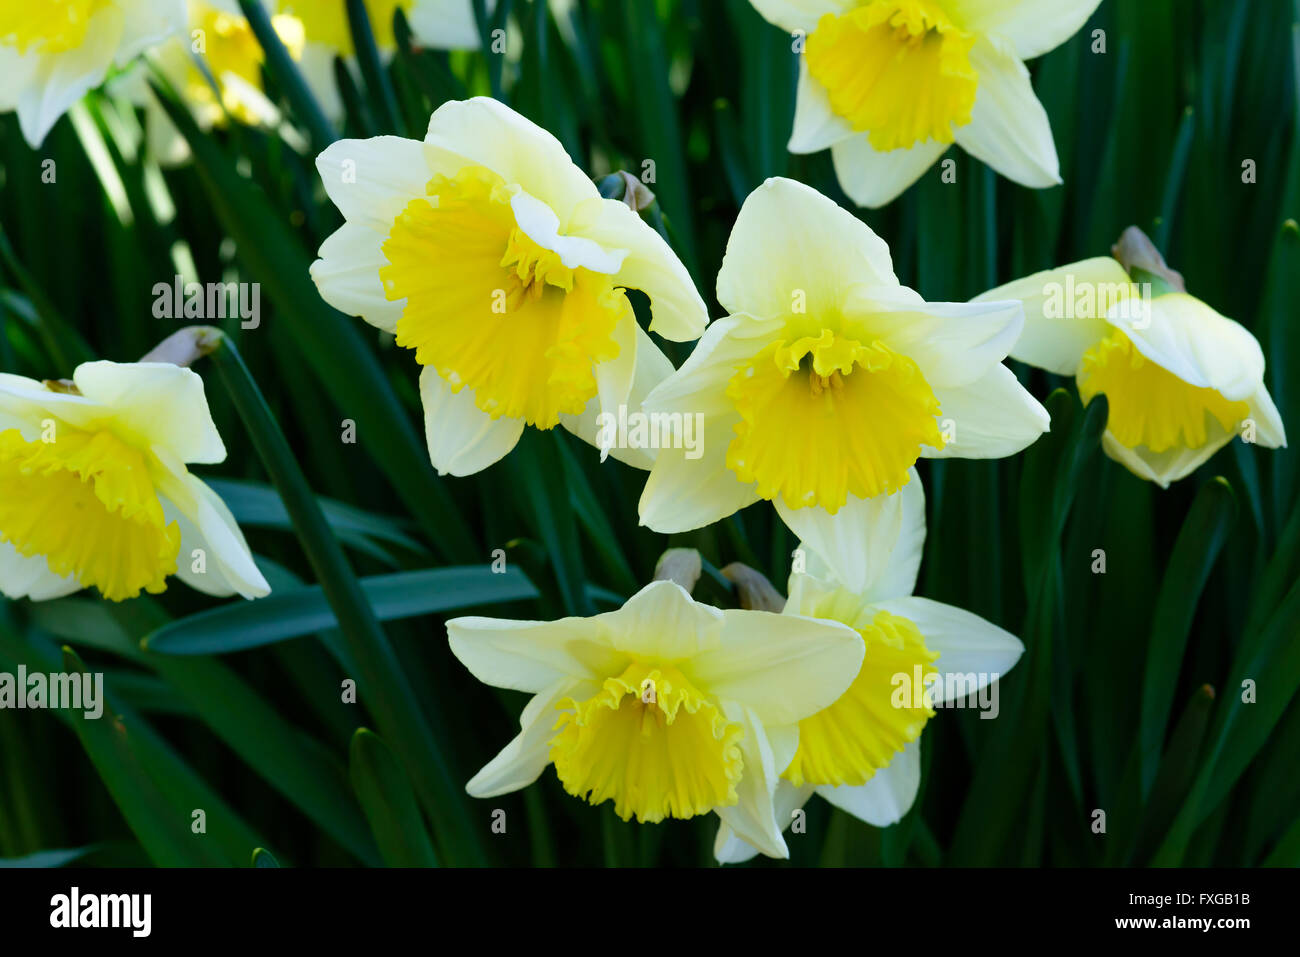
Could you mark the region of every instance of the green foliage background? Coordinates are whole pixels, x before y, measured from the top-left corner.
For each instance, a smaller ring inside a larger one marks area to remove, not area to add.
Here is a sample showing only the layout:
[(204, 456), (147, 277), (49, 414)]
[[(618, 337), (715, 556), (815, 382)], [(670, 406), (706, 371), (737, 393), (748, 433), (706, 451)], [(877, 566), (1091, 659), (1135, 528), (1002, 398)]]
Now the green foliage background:
[[(323, 511), (256, 452), (257, 426), (236, 411), (250, 394), (232, 357), (198, 364), (231, 458), (206, 471), (242, 523), (276, 595), (222, 606), (181, 586), (115, 606), (84, 593), (46, 604), (0, 602), (0, 670), (103, 669), (114, 717), (92, 723), (62, 712), (0, 712), (0, 858), (29, 863), (237, 865), (257, 865), (454, 864), (710, 864), (715, 817), (638, 827), (565, 795), (550, 770), (527, 791), (480, 803), (463, 795), (463, 783), (513, 735), (525, 697), (479, 686), (448, 652), (442, 616), (467, 612), (536, 619), (608, 609), (645, 583), (665, 546), (697, 546), (710, 565), (696, 596), (725, 605), (735, 599), (715, 569), (742, 560), (783, 586), (794, 542), (766, 504), (698, 533), (667, 538), (637, 527), (638, 474), (563, 434), (530, 432), (507, 460), (470, 479), (438, 479), (427, 462), (412, 358), (320, 301), (306, 269), (321, 241), (341, 222), (306, 157), (264, 132), (237, 128), (207, 138), (190, 129), (195, 163), (162, 173), (134, 147), (137, 115), (98, 94), (33, 152), (11, 116), (0, 117), (0, 368), (39, 378), (65, 377), (87, 357), (134, 361), (184, 322), (153, 318), (153, 285), (172, 278), (261, 282), (263, 320), (255, 331), (225, 323)], [(793, 864), (1300, 865), (1300, 528), (1296, 450), (1273, 452), (1235, 442), (1168, 492), (1137, 480), (1097, 451), (1105, 403), (1081, 409), (1072, 383), (1020, 366), (1015, 371), (1052, 412), (1052, 431), (1024, 454), (1002, 461), (922, 461), (930, 530), (918, 593), (969, 609), (1022, 636), (1028, 652), (1003, 682), (999, 720), (949, 710), (927, 726), (921, 796), (901, 824), (881, 832), (813, 801), (807, 835), (790, 838)], [(1030, 66), (1057, 141), (1065, 187), (1035, 192), (1008, 182), (954, 148), (957, 184), (941, 184), (938, 166), (886, 210), (858, 212), (891, 246), (900, 278), (931, 300), (960, 300), (1035, 270), (1103, 254), (1130, 223), (1148, 230), (1195, 295), (1253, 330), (1267, 354), (1266, 380), (1293, 435), (1300, 430), (1300, 149), (1297, 144), (1300, 4), (1287, 0), (1106, 0), (1084, 31)], [(655, 160), (653, 221), (664, 226), (717, 317), (712, 285), (738, 205), (768, 175), (791, 175), (853, 208), (836, 185), (828, 154), (788, 156), (796, 67), (789, 39), (740, 0), (578, 0), (563, 16), (542, 0), (500, 0), (494, 25), (507, 24), (512, 56), (404, 50), (351, 94), (344, 136), (422, 135), (430, 111), (447, 98), (493, 93), (556, 134), (593, 178)], [(340, 703), (340, 682), (361, 675), (360, 704)], [(504, 548), (513, 574), (494, 577), (485, 565)], [(340, 442), (342, 419), (355, 420), (359, 444)], [(207, 834), (190, 833), (192, 809), (206, 810)], [(1257, 703), (1241, 703), (1242, 680), (1257, 682)], [(493, 809), (506, 811), (506, 834), (491, 832)], [(42, 160), (55, 160), (56, 183), (42, 183)], [(1096, 548), (1108, 555), (1105, 575), (1091, 572)], [(1093, 833), (1094, 809), (1106, 811), (1107, 833)], [(1244, 160), (1257, 164), (1256, 182), (1243, 183)], [(678, 365), (691, 347), (665, 344)], [(281, 98), (307, 130), (311, 116)]]

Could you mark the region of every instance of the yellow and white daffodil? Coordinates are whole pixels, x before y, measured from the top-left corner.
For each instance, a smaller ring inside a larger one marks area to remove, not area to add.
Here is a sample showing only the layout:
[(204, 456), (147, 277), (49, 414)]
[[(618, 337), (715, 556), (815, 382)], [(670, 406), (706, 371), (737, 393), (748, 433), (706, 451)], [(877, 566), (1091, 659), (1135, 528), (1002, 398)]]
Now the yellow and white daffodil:
[[(228, 117), (249, 126), (276, 126), (282, 114), (266, 94), (263, 84), (264, 51), (235, 0), (188, 0), (189, 32), (182, 37), (175, 37), (158, 46), (151, 56), (203, 131), (224, 127)], [(190, 153), (188, 145), (147, 85), (148, 70), (141, 68), (124, 75), (110, 89), (146, 109), (146, 135), (150, 154), (167, 167), (187, 161)], [(272, 25), (293, 59), (301, 59), (304, 43), (302, 22), (287, 15), (272, 16)], [(206, 76), (200, 60), (210, 75)]]
[[(337, 121), (345, 113), (334, 72), (334, 61), (339, 56), (348, 64), (355, 63), (355, 51), (345, 5), (341, 0), (276, 0), (277, 8), (281, 13), (297, 18), (303, 24), (306, 42), (299, 65), (304, 77), (327, 117)], [(407, 19), (414, 42), (423, 47), (446, 50), (475, 49), (480, 46), (480, 37), (474, 16), (472, 0), (364, 0), (378, 52), (385, 61), (397, 51), (393, 25), (396, 10), (401, 9)], [(486, 7), (490, 12), (496, 4), (490, 0)]]
[(845, 507), (852, 514), (865, 500), (901, 489), (918, 457), (998, 458), (1020, 451), (1049, 427), (1048, 415), (1001, 363), (1019, 335), (1024, 315), (1017, 300), (974, 304), (927, 302), (896, 279), (887, 245), (864, 223), (812, 188), (785, 178), (769, 179), (746, 199), (733, 228), (717, 282), (717, 298), (732, 314), (713, 323), (684, 365), (646, 397), (647, 412), (703, 415), (702, 446), (693, 459), (677, 448), (660, 450), (640, 500), (641, 522), (659, 532), (679, 532), (711, 524), (760, 499), (772, 499), (783, 520), (803, 539)]
[(211, 418), (200, 377), (188, 369), (165, 363), (121, 364), (97, 360), (77, 366), (72, 382), (44, 382), (0, 373), (0, 591), (10, 598), (50, 599), (92, 586), (114, 602), (164, 590), (171, 574), (206, 594), (260, 597), (270, 593), (229, 510), (213, 490), (186, 469), (186, 463), (220, 463), (226, 450)]
[(88, 91), (100, 84), (114, 65), (124, 65), (145, 49), (183, 30), (186, 21), (184, 0), (8, 0), (0, 6), (0, 111), (17, 111), (23, 136), (34, 148), (40, 145), (55, 122)]
[[(773, 800), (777, 826), (787, 829), (813, 794), (873, 826), (886, 827), (899, 821), (911, 807), (920, 783), (920, 736), (936, 706), (979, 706), (990, 703), (993, 684), (1016, 664), (1024, 647), (1015, 636), (973, 614), (939, 602), (912, 596), (925, 540), (925, 495), (917, 478), (897, 495), (874, 500), (843, 539), (801, 543), (808, 573), (792, 574), (784, 614), (842, 622), (861, 634), (865, 654), (851, 686), (828, 707), (800, 721), (798, 750), (782, 772)], [(718, 832), (714, 855), (725, 864), (745, 861), (763, 849), (739, 835), (724, 821)]]
[(892, 201), (934, 164), (953, 142), (1011, 180), (1036, 189), (1060, 184), (1059, 164), (1047, 114), (1035, 95), (1023, 61), (1044, 54), (1076, 34), (1101, 0), (750, 0), (768, 21), (803, 38), (796, 111), (789, 149), (795, 153), (813, 153), (830, 147), (838, 180), (847, 194), (860, 205), (878, 207)]
[[(335, 142), (316, 161), (326, 189), (347, 220), (324, 244), (310, 271), (327, 303), (396, 335), (397, 345), (415, 350), (431, 460), (440, 472), (468, 476), (507, 455), (527, 424), (546, 430), (560, 424), (596, 445), (601, 410), (636, 409), (648, 391), (672, 371), (672, 366), (637, 323), (624, 288), (640, 289), (651, 299), (651, 330), (677, 342), (697, 338), (708, 320), (705, 307), (685, 269), (662, 238), (623, 202), (603, 198), (554, 137), (494, 99), (478, 98), (444, 104), (433, 114), (424, 142), (390, 136)], [(654, 459), (646, 449), (613, 449), (611, 455), (647, 469)]]
[(1115, 258), (1099, 257), (1035, 274), (990, 291), (975, 300), (1016, 298), (1023, 302), (1027, 321), (1011, 356), (1059, 375), (1074, 376), (1084, 404), (1100, 393), (1108, 400), (1108, 423), (1102, 438), (1104, 452), (1139, 477), (1164, 486), (1187, 476), (1236, 436), (1271, 449), (1287, 445), (1283, 421), (1264, 383), (1265, 360), (1259, 343), (1248, 330), (1184, 291), (1164, 291), (1152, 297), (1150, 288), (1137, 284)]
[(789, 764), (798, 747), (798, 723), (838, 699), (861, 664), (864, 644), (854, 629), (838, 623), (761, 611), (721, 610), (699, 603), (675, 582), (657, 581), (643, 588), (618, 610), (590, 617), (543, 622), (464, 617), (447, 622), (452, 651), (477, 679), (490, 685), (534, 694), (520, 718), (521, 732), (467, 784), (470, 795), (486, 798), (527, 787), (552, 763), (566, 791), (596, 804), (611, 800), (620, 818), (651, 822), (717, 812), (728, 827), (768, 855), (787, 856), (772, 804), (779, 772)]

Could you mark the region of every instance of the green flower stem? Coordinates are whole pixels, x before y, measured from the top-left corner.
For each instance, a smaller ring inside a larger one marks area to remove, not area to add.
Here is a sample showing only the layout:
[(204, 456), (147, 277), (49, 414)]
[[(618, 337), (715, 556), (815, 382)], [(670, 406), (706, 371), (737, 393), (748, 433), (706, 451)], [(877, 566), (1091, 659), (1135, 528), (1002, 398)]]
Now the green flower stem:
[(376, 111), (376, 121), (383, 132), (398, 134), (405, 133), (399, 114), (396, 97), (392, 85), (380, 59), (371, 23), (363, 0), (347, 0), (346, 7), (351, 34), (358, 61), (369, 95), (372, 109)]
[(217, 329), (194, 330), (206, 341), (206, 353), (216, 367), (257, 452), (279, 492), (320, 584), (337, 618), (342, 636), (357, 666), (359, 682), (368, 693), (366, 703), (383, 734), (401, 758), (432, 821), (443, 852), (442, 858), (454, 864), (485, 865), (486, 855), (469, 814), (462, 791), (436, 741), (400, 664), (291, 450), (280, 427), (232, 341)]
[(257, 0), (238, 0), (242, 12), (265, 53), (267, 68), (291, 103), (295, 114), (306, 126), (316, 149), (321, 150), (339, 139), (339, 134), (326, 116), (272, 25), (267, 9)]

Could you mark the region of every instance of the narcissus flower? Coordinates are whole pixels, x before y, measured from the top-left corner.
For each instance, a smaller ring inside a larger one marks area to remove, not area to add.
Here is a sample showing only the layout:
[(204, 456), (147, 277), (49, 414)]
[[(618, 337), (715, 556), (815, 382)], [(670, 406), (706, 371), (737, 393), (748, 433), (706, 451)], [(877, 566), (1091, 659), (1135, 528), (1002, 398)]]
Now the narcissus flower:
[[(394, 335), (423, 368), (420, 381), (431, 460), (440, 472), (469, 475), (497, 461), (514, 447), (526, 423), (545, 430), (560, 424), (596, 445), (601, 410), (636, 409), (649, 390), (671, 372), (671, 365), (636, 322), (625, 288), (639, 289), (651, 299), (651, 330), (678, 342), (698, 337), (707, 321), (706, 310), (685, 269), (659, 235), (623, 202), (603, 198), (553, 136), (493, 99), (447, 102), (434, 113), (424, 142), (389, 136), (336, 142), (316, 161), (327, 191), (348, 221), (324, 243), (311, 271), (325, 301)], [(615, 448), (614, 456), (647, 469), (654, 458), (644, 450)]]
[(1034, 94), (1024, 61), (1045, 54), (1078, 32), (1101, 0), (751, 0), (755, 8), (770, 22), (803, 37), (796, 113), (789, 151), (809, 154), (829, 147), (840, 185), (857, 204), (876, 207), (892, 201), (934, 164), (953, 142), (1010, 179), (1035, 188), (1060, 184), (1058, 160), (1046, 112)]
[(790, 179), (770, 179), (746, 199), (734, 226), (718, 278), (717, 298), (732, 314), (711, 326), (684, 365), (646, 398), (649, 412), (703, 414), (702, 454), (692, 460), (679, 449), (661, 449), (640, 500), (641, 523), (661, 532), (684, 531), (712, 523), (760, 499), (771, 499), (788, 525), (805, 538), (808, 524), (826, 521), (844, 507), (901, 489), (918, 457), (1001, 457), (1022, 450), (1048, 428), (1048, 415), (1001, 363), (1021, 331), (1022, 311), (1018, 301), (971, 304), (927, 302), (896, 279), (887, 246), (865, 224), (816, 191)]
[(697, 602), (677, 583), (659, 580), (642, 589), (619, 610), (591, 617), (536, 622), (461, 617), (447, 623), (451, 649), (477, 679), (491, 685), (535, 694), (521, 715), (521, 733), (468, 783), (469, 794), (485, 798), (527, 787), (552, 763), (566, 791), (596, 804), (611, 800), (619, 817), (646, 822), (717, 812), (727, 825), (769, 856), (787, 856), (771, 803), (779, 772), (789, 764), (798, 747), (798, 723), (838, 699), (861, 664), (864, 644), (853, 629), (838, 623), (759, 611), (719, 610)]
[[(333, 67), (336, 56), (351, 64), (355, 61), (355, 51), (345, 4), (339, 0), (277, 0), (277, 10), (302, 22), (306, 40), (300, 64), (304, 77), (328, 117), (338, 119), (345, 114)], [(393, 26), (395, 13), (400, 9), (406, 17), (415, 43), (424, 47), (448, 50), (477, 48), (481, 42), (474, 16), (472, 0), (364, 0), (376, 46), (381, 58), (386, 61), (397, 51)], [(487, 11), (494, 9), (495, 0), (488, 0)]]
[(1287, 445), (1283, 421), (1263, 381), (1265, 362), (1261, 347), (1250, 331), (1184, 291), (1166, 291), (1152, 297), (1150, 287), (1139, 286), (1115, 258), (1099, 257), (1036, 274), (987, 292), (976, 300), (1017, 298), (1024, 302), (1026, 317), (1023, 333), (1010, 355), (1054, 373), (1075, 377), (1084, 404), (1103, 393), (1108, 400), (1108, 422), (1102, 441), (1106, 454), (1138, 476), (1165, 487), (1191, 473), (1236, 436), (1271, 449)]
[(78, 365), (71, 383), (48, 383), (0, 373), (0, 591), (11, 598), (52, 599), (92, 585), (114, 602), (164, 590), (171, 574), (206, 594), (260, 597), (270, 593), (228, 508), (207, 485), (188, 471), (186, 464), (223, 462), (226, 451), (210, 416), (201, 379), (193, 371), (165, 363), (121, 364), (98, 360)]
[(0, 5), (0, 111), (16, 110), (24, 137), (34, 147), (39, 146), (54, 123), (89, 90), (99, 85), (114, 64), (123, 66), (143, 50), (183, 29), (185, 22), (184, 0), (12, 0)]
[[(900, 820), (913, 803), (920, 782), (920, 734), (938, 706), (979, 707), (992, 701), (991, 685), (1015, 665), (1024, 648), (1018, 638), (975, 615), (952, 606), (912, 596), (925, 538), (924, 496), (919, 479), (909, 483), (900, 494), (873, 500), (847, 535), (802, 543), (808, 573), (792, 574), (784, 614), (844, 622), (860, 634), (865, 645), (863, 661), (848, 689), (833, 704), (800, 721), (798, 750), (782, 772), (773, 800), (778, 827), (789, 828), (795, 813), (815, 793), (842, 810), (876, 827), (886, 827)], [(724, 863), (744, 861), (762, 849), (735, 833), (724, 821), (718, 833), (714, 854)], [(996, 716), (991, 706), (983, 713)]]

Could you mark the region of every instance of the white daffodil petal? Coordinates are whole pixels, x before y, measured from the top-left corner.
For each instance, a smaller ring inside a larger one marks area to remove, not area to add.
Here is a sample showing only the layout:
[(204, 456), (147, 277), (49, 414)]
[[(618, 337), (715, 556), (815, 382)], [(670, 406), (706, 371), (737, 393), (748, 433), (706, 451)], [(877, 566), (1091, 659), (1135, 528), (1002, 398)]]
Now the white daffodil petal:
[(587, 199), (574, 211), (568, 227), (571, 234), (586, 237), (606, 248), (626, 250), (627, 254), (617, 273), (617, 285), (642, 291), (650, 299), (651, 313), (650, 331), (672, 341), (687, 341), (699, 338), (708, 321), (707, 309), (686, 268), (659, 234), (625, 203), (611, 199)]
[(238, 594), (247, 599), (263, 597), (271, 592), (269, 585), (255, 563), (242, 532), (229, 509), (221, 498), (199, 478), (185, 471), (179, 463), (167, 461), (164, 455), (166, 475), (157, 482), (167, 521), (177, 521), (181, 530), (181, 549), (177, 559), (177, 576), (188, 585), (204, 593), (219, 596)]
[(885, 151), (874, 150), (866, 133), (838, 141), (831, 147), (833, 164), (839, 183), (849, 197), (860, 206), (874, 208), (885, 206), (903, 193), (942, 157), (951, 144), (937, 141), (922, 142), (911, 147)]
[[(335, 51), (329, 46), (309, 41), (305, 45), (300, 59), (297, 64), (299, 70), (326, 117), (337, 124), (346, 114), (334, 71)], [(356, 75), (355, 67), (345, 63), (345, 68)]]
[(539, 246), (557, 253), (565, 266), (572, 269), (581, 267), (593, 272), (609, 275), (618, 273), (628, 253), (627, 249), (605, 247), (600, 243), (587, 237), (561, 234), (558, 216), (547, 204), (518, 188), (511, 197), (510, 204), (518, 227)]
[(446, 102), (431, 115), (425, 142), (431, 163), (451, 176), (468, 163), (478, 164), (500, 175), (508, 185), (520, 185), (525, 191), (561, 214), (561, 228), (567, 230), (566, 217), (584, 200), (600, 197), (594, 184), (572, 161), (562, 145), (553, 135), (504, 105), (488, 97), (475, 97), (467, 100)]
[[(796, 787), (784, 779), (779, 779), (773, 798), (774, 816), (783, 831), (789, 829), (797, 811), (801, 810), (815, 791), (812, 785)], [(747, 862), (759, 853), (757, 849), (737, 836), (732, 828), (724, 821), (720, 821), (714, 847), (715, 858), (722, 864)]]
[(1195, 449), (1180, 445), (1158, 453), (1144, 447), (1130, 448), (1122, 445), (1108, 429), (1102, 436), (1103, 451), (1111, 458), (1123, 465), (1140, 478), (1154, 482), (1165, 489), (1172, 483), (1188, 476), (1208, 460), (1220, 449), (1234, 438), (1235, 433), (1225, 430), (1214, 421), (1209, 419), (1207, 426), (1209, 441)]
[(500, 460), (516, 446), (523, 432), (524, 420), (504, 416), (494, 419), (476, 406), (473, 391), (466, 387), (456, 393), (431, 365), (421, 370), (419, 382), (424, 415), (425, 434), (431, 460), (438, 473), (465, 476), (475, 474)]
[(638, 507), (640, 523), (655, 531), (666, 534), (688, 531), (717, 522), (759, 500), (756, 482), (742, 483), (726, 464), (726, 454), (736, 416), (714, 416), (704, 417), (700, 443), (696, 450), (671, 448), (660, 450), (642, 492)]
[(655, 388), (645, 400), (647, 411), (676, 412), (687, 414), (699, 413), (707, 416), (725, 416), (733, 413), (735, 407), (725, 394), (729, 382), (741, 365), (784, 329), (785, 321), (781, 318), (759, 319), (743, 314), (726, 316), (711, 323), (681, 368)]
[(900, 821), (914, 803), (920, 782), (920, 738), (904, 746), (903, 751), (894, 757), (889, 765), (878, 771), (862, 786), (817, 787), (816, 792), (834, 806), (873, 826), (888, 827)]
[(929, 458), (999, 458), (1017, 453), (1036, 441), (1039, 436), (1050, 429), (1050, 417), (1046, 410), (1019, 382), (1015, 375), (1006, 366), (998, 365), (976, 382), (960, 388), (943, 388), (934, 390), (941, 407), (940, 419), (941, 429), (947, 432), (944, 449), (922, 448), (922, 456)]
[(716, 608), (697, 602), (678, 583), (661, 580), (650, 583), (635, 594), (620, 608), (597, 617), (608, 630), (610, 645), (620, 652), (644, 659), (670, 661), (692, 659), (702, 651), (720, 644), (725, 614)]
[(970, 61), (979, 74), (977, 93), (970, 124), (955, 128), (955, 139), (960, 146), (1004, 176), (1026, 186), (1042, 189), (1060, 184), (1059, 163), (1047, 114), (1032, 88), (1028, 71), (1021, 60), (984, 37), (976, 42), (970, 53)]
[[(441, 50), (476, 49), (481, 41), (473, 11), (472, 0), (416, 0), (407, 13), (412, 33), (421, 46)], [(490, 16), (495, 6), (495, 0), (488, 0), (486, 10)]]
[(466, 784), (466, 792), (476, 798), (488, 798), (522, 789), (536, 781), (550, 761), (549, 751), (557, 717), (556, 704), (569, 696), (581, 701), (596, 694), (600, 687), (599, 682), (577, 680), (565, 677), (531, 698), (520, 717), (521, 732), (513, 739)]
[(1033, 59), (1055, 48), (1077, 33), (1097, 9), (1102, 0), (946, 0), (945, 9), (967, 31), (1000, 35), (1013, 45), (1017, 55), (1023, 60)]
[(170, 37), (184, 32), (187, 20), (185, 0), (129, 0), (120, 5), (123, 13), (122, 29), (116, 61), (120, 65), (124, 65), (140, 53)]
[(810, 315), (835, 314), (853, 285), (865, 282), (883, 286), (898, 286), (887, 245), (866, 224), (811, 187), (787, 178), (771, 177), (746, 198), (733, 227), (717, 280), (717, 298), (730, 313), (745, 313), (766, 318), (786, 316), (799, 309)]
[(1251, 419), (1255, 426), (1255, 442), (1265, 447), (1272, 448), (1286, 447), (1287, 443), (1284, 424), (1271, 396), (1265, 386), (1261, 384), (1259, 388), (1249, 401)]
[(74, 372), (73, 379), (83, 396), (89, 401), (112, 409), (114, 431), (144, 447), (162, 446), (181, 461), (188, 463), (215, 464), (225, 460), (226, 450), (211, 416), (201, 377), (191, 370), (168, 363), (118, 363), (102, 360), (80, 364)]
[(805, 58), (800, 57), (799, 74), (795, 114), (788, 149), (791, 153), (801, 154), (814, 153), (833, 146), (837, 143), (858, 135), (846, 119), (833, 111), (826, 89), (810, 75)]
[(974, 298), (972, 302), (1013, 299), (1022, 301), (1026, 318), (1020, 337), (1010, 353), (1013, 358), (1060, 375), (1076, 375), (1082, 355), (1110, 332), (1104, 316), (1110, 304), (1129, 298), (1135, 287), (1124, 268), (1113, 257), (1097, 257), (1055, 269), (1042, 271), (996, 288)]
[(1150, 300), (1150, 310), (1134, 319), (1132, 309), (1124, 309), (1122, 303), (1112, 307), (1106, 321), (1124, 332), (1143, 356), (1193, 386), (1213, 389), (1230, 400), (1244, 400), (1253, 397), (1263, 380), (1264, 357), (1258, 342), (1252, 334), (1238, 323), (1222, 315), (1203, 302), (1185, 293), (1167, 293)]
[(389, 263), (381, 250), (386, 236), (369, 225), (346, 222), (325, 240), (320, 249), (320, 257), (310, 266), (310, 274), (325, 301), (346, 314), (358, 316), (379, 329), (393, 333), (406, 305), (406, 298), (388, 301), (378, 271)]
[(1016, 636), (972, 613), (950, 605), (915, 596), (907, 596), (877, 603), (877, 607), (912, 621), (922, 635), (927, 648), (940, 655), (933, 665), (943, 675), (962, 676), (964, 680), (947, 682), (937, 686), (936, 702), (945, 703), (955, 695), (959, 696), (982, 689), (1011, 670), (1023, 653), (1023, 644)]
[(0, 541), (0, 592), (8, 599), (15, 600), (26, 597), (34, 601), (42, 601), (62, 597), (80, 590), (82, 586), (74, 576), (60, 576), (51, 571), (44, 555), (25, 556), (19, 553), (12, 543)]
[(27, 142), (38, 148), (58, 119), (90, 90), (103, 81), (117, 53), (123, 30), (123, 13), (115, 6), (106, 6), (90, 18), (83, 43), (76, 48), (56, 54), (27, 53), (37, 58), (37, 65), (29, 75), (29, 81), (19, 93), (16, 106), (20, 127)]
[(850, 294), (845, 310), (848, 316), (861, 316), (860, 323), (893, 350), (911, 358), (920, 366), (926, 381), (933, 388), (967, 386), (983, 377), (1007, 356), (1020, 334), (1023, 323), (1023, 307), (1019, 301), (1007, 300), (976, 303), (927, 303), (909, 289), (904, 292), (859, 287)]
[(745, 732), (740, 744), (744, 762), (744, 772), (737, 785), (738, 801), (735, 805), (717, 808), (716, 812), (738, 837), (769, 857), (785, 858), (789, 856), (776, 815), (774, 796), (780, 774), (793, 758), (798, 744), (798, 726), (766, 727), (751, 710), (734, 702), (724, 701), (724, 712), (729, 721), (740, 724)]
[(563, 679), (586, 679), (598, 681), (611, 674), (619, 673), (618, 663), (624, 659), (609, 644), (599, 618), (570, 617), (553, 621), (520, 621), (470, 616), (457, 618), (446, 623), (451, 651), (480, 682), (496, 687), (540, 693)]
[(753, 6), (767, 21), (791, 33), (798, 31), (809, 34), (815, 29), (822, 16), (828, 13), (841, 14), (858, 5), (859, 0), (751, 0)]
[(433, 174), (426, 156), (426, 148), (420, 141), (386, 135), (363, 139), (339, 140), (328, 147), (317, 157), (316, 166), (328, 196), (350, 223), (369, 225), (386, 235), (397, 217), (411, 200), (426, 195), (426, 187)]
[(688, 678), (715, 695), (743, 703), (767, 725), (793, 724), (831, 705), (848, 689), (861, 667), (865, 647), (860, 635), (845, 624), (797, 615), (735, 609), (724, 611), (720, 645), (697, 655), (689, 663)]

